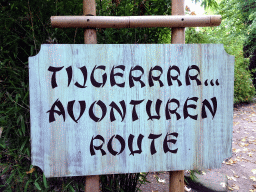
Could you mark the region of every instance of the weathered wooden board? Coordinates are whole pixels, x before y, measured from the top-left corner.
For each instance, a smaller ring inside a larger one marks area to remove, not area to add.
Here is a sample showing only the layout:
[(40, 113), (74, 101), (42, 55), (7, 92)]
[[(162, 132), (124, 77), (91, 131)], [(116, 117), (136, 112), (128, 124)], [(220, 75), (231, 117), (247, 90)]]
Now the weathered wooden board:
[(54, 45), (42, 45), (39, 54), (29, 58), (30, 97), (32, 164), (41, 168), (46, 177), (74, 176), (159, 171), (205, 169), (220, 167), (223, 160), (231, 156), (232, 142), (233, 96), (234, 68), (234, 57), (227, 54), (222, 45), (217, 44), (172, 45), (168, 44), (150, 45), (81, 45), (56, 44)]

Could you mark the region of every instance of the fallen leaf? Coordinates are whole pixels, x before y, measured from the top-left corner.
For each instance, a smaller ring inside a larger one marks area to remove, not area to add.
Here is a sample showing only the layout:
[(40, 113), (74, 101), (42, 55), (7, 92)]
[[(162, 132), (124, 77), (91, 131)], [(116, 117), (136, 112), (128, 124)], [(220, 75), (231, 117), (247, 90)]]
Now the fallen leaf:
[(31, 170), (26, 172), (26, 174), (30, 174), (34, 172), (35, 170), (34, 166), (32, 169), (31, 167)]
[(256, 177), (252, 176), (250, 176), (250, 180), (251, 179), (254, 181), (256, 181)]
[(249, 157), (253, 157), (251, 156), (255, 153), (249, 152), (248, 155)]
[(242, 176), (242, 178), (247, 179), (245, 176)]
[(159, 177), (158, 182), (162, 183), (166, 183), (165, 179), (160, 179)]
[(239, 146), (241, 147), (245, 147), (249, 145), (248, 143), (240, 143)]
[(236, 163), (236, 161), (234, 161), (231, 159), (230, 158), (228, 162), (224, 162), (228, 165), (231, 165)]
[(232, 184), (233, 189), (238, 190), (239, 190), (239, 186), (234, 184), (233, 186)]
[(227, 175), (228, 180), (232, 180), (236, 181), (236, 179), (232, 176), (230, 177)]
[(237, 153), (241, 151), (241, 149), (233, 149), (233, 152)]
[(250, 170), (254, 173), (252, 174), (256, 174), (256, 169), (255, 169)]
[(184, 190), (188, 192), (191, 191), (191, 188), (188, 188), (185, 184), (184, 189)]
[(241, 141), (245, 142), (246, 140), (244, 137)]
[(252, 185), (255, 189), (256, 189), (256, 185)]
[(235, 172), (235, 171), (231, 169), (232, 173), (233, 171), (233, 176), (237, 178), (239, 178), (238, 174), (237, 176)]
[(226, 188), (226, 183), (222, 182), (219, 184), (224, 188)]
[(234, 190), (234, 189), (230, 187), (227, 188), (232, 191)]

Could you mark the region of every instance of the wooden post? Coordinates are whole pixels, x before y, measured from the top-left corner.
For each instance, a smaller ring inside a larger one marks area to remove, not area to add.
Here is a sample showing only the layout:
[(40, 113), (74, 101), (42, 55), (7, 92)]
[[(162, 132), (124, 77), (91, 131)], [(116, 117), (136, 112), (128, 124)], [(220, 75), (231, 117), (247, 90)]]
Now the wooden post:
[[(88, 16), (96, 16), (96, 7), (95, 0), (83, 0), (83, 15)], [(97, 42), (96, 29), (85, 29), (84, 32), (84, 40), (85, 44), (97, 44)]]
[[(91, 191), (99, 192), (100, 190), (100, 179), (99, 175), (96, 175), (92, 176), (86, 176), (85, 179), (85, 192), (93, 192)], [(95, 0), (83, 0), (83, 15), (90, 16), (96, 16), (96, 7)], [(84, 43), (87, 44), (97, 44), (97, 42), (96, 29), (85, 29), (84, 32)]]
[[(172, 28), (171, 37), (171, 43), (174, 44), (185, 44), (185, 28)], [(172, 15), (184, 15), (185, 13), (184, 0), (172, 0)]]
[[(170, 171), (169, 174), (169, 192), (184, 192), (184, 172), (183, 170), (181, 171)], [(185, 28), (172, 28), (171, 35), (171, 43), (174, 44), (185, 44)], [(184, 15), (185, 13), (184, 0), (172, 0), (172, 15)]]
[(96, 175), (92, 176), (87, 176), (85, 177), (86, 181), (85, 182), (85, 192), (99, 192), (100, 190), (100, 179), (99, 175)]

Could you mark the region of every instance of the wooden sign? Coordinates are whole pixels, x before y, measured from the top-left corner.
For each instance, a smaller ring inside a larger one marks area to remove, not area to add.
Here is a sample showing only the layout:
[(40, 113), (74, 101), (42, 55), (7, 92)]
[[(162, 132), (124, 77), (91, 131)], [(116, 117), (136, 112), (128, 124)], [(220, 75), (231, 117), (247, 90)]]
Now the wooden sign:
[(160, 171), (206, 169), (221, 167), (222, 160), (231, 156), (232, 150), (233, 94), (234, 72), (234, 56), (229, 56), (225, 51), (223, 45), (207, 44), (180, 45), (162, 44), (133, 45), (123, 44), (110, 45), (68, 44), (43, 44), (38, 55), (29, 58), (30, 104), (31, 125), (32, 165), (40, 167), (43, 171), (46, 177), (54, 177), (73, 176)]

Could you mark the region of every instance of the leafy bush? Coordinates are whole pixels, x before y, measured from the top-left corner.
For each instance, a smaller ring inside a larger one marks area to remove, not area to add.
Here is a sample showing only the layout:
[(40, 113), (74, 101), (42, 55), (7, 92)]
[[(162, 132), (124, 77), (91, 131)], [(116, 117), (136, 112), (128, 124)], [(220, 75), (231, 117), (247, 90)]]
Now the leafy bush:
[(226, 51), (229, 55), (235, 55), (234, 78), (234, 103), (246, 102), (250, 102), (254, 98), (256, 93), (252, 81), (252, 77), (251, 72), (249, 69), (249, 58), (244, 58), (243, 50), (243, 46), (244, 36), (239, 34), (230, 32), (225, 26), (226, 24), (225, 19), (219, 27), (209, 28), (198, 29), (192, 28), (186, 29), (186, 43), (206, 43), (223, 44)]
[(249, 70), (247, 70), (249, 63), (249, 59), (244, 59), (242, 53), (239, 54), (241, 55), (236, 56), (235, 70), (234, 87), (234, 103), (247, 102), (253, 101), (252, 100), (255, 95), (255, 88), (253, 85), (251, 76), (252, 76)]
[(222, 0), (220, 4), (220, 7), (219, 11), (221, 15), (222, 15), (224, 19), (229, 20), (228, 26), (234, 34), (238, 34), (244, 36), (243, 43), (244, 56), (250, 59), (249, 67), (250, 71), (253, 75), (253, 81), (255, 88), (256, 86), (256, 32), (256, 1), (254, 0), (248, 0), (244, 1), (238, 0), (234, 0), (226, 1)]
[[(49, 191), (53, 191), (58, 189), (62, 191), (84, 191), (84, 177), (60, 178), (45, 178), (40, 168), (31, 166), (30, 141), (29, 89), (28, 64), (28, 57), (35, 55), (40, 51), (40, 45), (44, 43), (62, 43), (69, 44), (78, 43), (83, 44), (83, 29), (55, 29), (51, 28), (49, 19), (53, 15), (82, 15), (82, 0), (66, 1), (45, 0), (29, 1), (22, 0), (12, 1), (5, 0), (1, 3), (0, 18), (1, 23), (0, 28), (1, 37), (0, 38), (0, 112), (0, 128), (3, 132), (0, 138), (0, 191), (34, 191), (38, 190)], [(170, 29), (163, 29), (155, 28), (153, 29), (98, 29), (98, 43), (167, 43), (170, 39)], [(136, 0), (133, 4), (126, 1), (115, 1), (107, 0), (103, 1), (97, 0), (97, 5), (98, 15), (117, 15), (162, 14), (170, 14), (170, 1), (148, 1), (144, 4), (143, 0)], [(146, 181), (144, 175), (140, 174), (128, 174), (124, 175), (115, 175), (101, 176), (102, 188), (103, 191), (120, 189), (127, 187), (129, 182), (130, 187), (136, 187), (135, 182), (137, 183), (139, 178), (143, 178), (142, 183)], [(113, 181), (113, 185), (106, 185), (105, 181), (109, 181)], [(123, 181), (128, 181), (125, 185)]]

